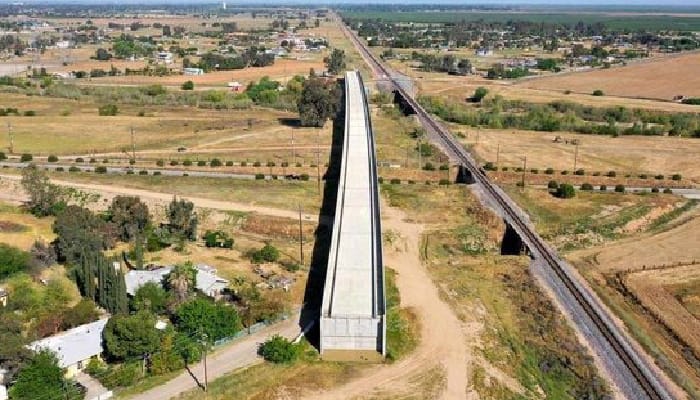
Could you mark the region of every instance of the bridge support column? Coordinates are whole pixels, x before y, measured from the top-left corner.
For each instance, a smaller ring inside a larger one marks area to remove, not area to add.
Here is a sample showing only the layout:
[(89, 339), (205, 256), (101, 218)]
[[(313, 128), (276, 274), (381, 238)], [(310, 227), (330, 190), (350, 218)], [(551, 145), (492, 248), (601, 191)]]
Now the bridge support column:
[(529, 250), (517, 232), (506, 221), (506, 229), (504, 233), (501, 245), (501, 255), (517, 255), (528, 254)]

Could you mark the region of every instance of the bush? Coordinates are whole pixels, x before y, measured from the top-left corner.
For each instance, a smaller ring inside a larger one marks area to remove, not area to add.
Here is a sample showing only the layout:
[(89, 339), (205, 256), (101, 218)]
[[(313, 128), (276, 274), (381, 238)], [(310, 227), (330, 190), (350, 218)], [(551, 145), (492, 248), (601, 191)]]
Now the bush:
[(493, 162), (486, 162), (483, 167), (484, 170), (487, 171), (496, 171), (497, 169)]
[(265, 175), (261, 173), (257, 173), (256, 175), (255, 173), (255, 180), (263, 180), (265, 179)]
[(175, 166), (179, 165), (179, 162), (176, 160), (171, 160), (169, 164), (171, 166)]
[(136, 160), (132, 158), (129, 159), (129, 164), (132, 165), (134, 165), (136, 162)]
[(300, 347), (287, 339), (279, 335), (275, 335), (271, 338), (261, 344), (258, 350), (258, 354), (268, 361), (275, 363), (290, 363), (296, 360), (300, 354)]
[(655, 175), (655, 179), (658, 180), (662, 180), (664, 179), (664, 175), (660, 174), (659, 175)]
[(449, 165), (445, 164), (443, 164), (439, 166), (439, 170), (442, 171), (450, 170), (449, 169)]
[(646, 174), (640, 174), (639, 177), (641, 179), (648, 179), (648, 175)]
[(521, 167), (516, 167), (515, 171), (518, 172), (523, 172), (523, 168)]
[(156, 161), (156, 165), (160, 167), (163, 167), (165, 165), (164, 160), (160, 159)]
[(581, 169), (579, 169), (575, 171), (574, 174), (578, 176), (582, 176), (585, 175), (585, 170)]
[(58, 157), (54, 155), (49, 155), (47, 161), (52, 163), (57, 162), (59, 161)]
[(200, 160), (198, 161), (197, 162), (197, 166), (202, 167), (206, 166), (206, 161)]
[(545, 170), (545, 174), (549, 175), (553, 175), (555, 171), (554, 170), (553, 168), (549, 167)]
[(217, 158), (215, 158), (210, 161), (210, 166), (213, 167), (220, 167), (223, 165), (222, 161)]
[(423, 169), (423, 170), (428, 171), (433, 171), (435, 170), (435, 166), (432, 163), (428, 162), (424, 164)]
[(533, 174), (539, 174), (539, 170), (535, 168), (534, 168), (529, 171)]
[(56, 173), (57, 172), (62, 172), (64, 171), (64, 167), (59, 167), (61, 166), (55, 168)]
[(379, 184), (383, 184), (384, 180), (383, 177), (378, 177), (378, 182)]
[(284, 167), (288, 167), (289, 165), (290, 164), (286, 161), (282, 161), (284, 162), (281, 162), (281, 166)]
[(606, 176), (611, 177), (616, 177), (616, 172), (611, 170), (607, 172)]
[(7, 158), (7, 157), (5, 153), (0, 151), (0, 161), (8, 159)]
[(665, 188), (663, 191), (664, 194), (671, 194), (673, 193), (672, 189), (668, 188)]
[(225, 165), (228, 167), (232, 167), (234, 165), (233, 161), (226, 161)]
[(140, 170), (139, 173), (139, 175), (146, 176), (144, 175), (148, 175), (148, 171), (146, 170)]
[(134, 175), (134, 171), (130, 169), (126, 171), (126, 175)]
[(310, 177), (309, 176), (308, 174), (301, 174), (300, 176), (300, 180), (304, 181), (308, 181)]
[(32, 110), (28, 110), (24, 112), (24, 116), (30, 117), (35, 116), (36, 116), (36, 112)]
[(73, 166), (69, 167), (68, 171), (71, 172), (79, 172), (80, 170), (80, 168), (76, 166)]
[(562, 170), (564, 171), (561, 171), (561, 175), (568, 175), (569, 171), (566, 170)]
[(118, 113), (118, 108), (116, 104), (108, 104), (102, 106), (98, 108), (98, 115), (101, 116), (116, 116)]
[(597, 89), (592, 92), (593, 97), (594, 96), (603, 96), (604, 94), (603, 90)]
[(559, 185), (556, 181), (552, 180), (551, 179), (548, 183), (547, 188), (550, 189), (556, 189), (560, 186)]
[(102, 174), (106, 174), (107, 172), (107, 168), (104, 166), (97, 166), (94, 170), (95, 173)]
[(605, 185), (600, 185), (599, 190), (602, 191), (607, 191), (607, 186)]
[(683, 177), (679, 174), (673, 174), (671, 179), (675, 181), (680, 181), (682, 178)]
[(624, 193), (625, 191), (625, 186), (621, 184), (619, 184), (615, 186), (614, 191), (620, 193)]
[(254, 263), (271, 262), (275, 262), (279, 260), (280, 254), (279, 250), (270, 244), (267, 244), (260, 249), (251, 253), (251, 259)]
[(260, 167), (261, 165), (262, 164), (258, 161), (256, 161), (253, 163), (253, 167)]
[(188, 80), (181, 85), (181, 89), (184, 90), (193, 90), (194, 88), (194, 82), (190, 80)]
[(302, 167), (302, 163), (301, 162), (297, 162), (296, 165), (297, 168)]
[(152, 175), (155, 176), (160, 176), (162, 174), (161, 171), (154, 171)]
[(593, 190), (593, 185), (589, 183), (583, 183), (580, 187), (581, 191), (582, 190), (588, 191)]
[(501, 168), (502, 171), (505, 172), (509, 170), (509, 168), (504, 166), (504, 167)]
[(556, 193), (556, 197), (563, 199), (573, 198), (575, 195), (575, 191), (574, 186), (570, 184), (562, 183), (557, 189)]
[(89, 163), (95, 163), (98, 161), (94, 158), (90, 158)]
[(283, 265), (284, 269), (288, 271), (289, 272), (296, 272), (300, 270), (301, 268), (301, 266), (299, 264), (295, 263), (291, 262), (293, 263), (284, 263)]
[(188, 159), (187, 159), (183, 161), (182, 165), (185, 166), (192, 166), (192, 161)]
[(266, 165), (268, 167), (275, 167), (275, 162), (271, 161), (268, 161)]
[(33, 156), (31, 154), (27, 153), (23, 153), (20, 158), (20, 161), (23, 162), (29, 162), (33, 160)]
[(109, 159), (108, 158), (104, 158), (102, 162), (106, 164), (107, 163), (109, 163)]
[(408, 184), (412, 185), (416, 183), (415, 180), (408, 180)]
[(452, 182), (448, 179), (440, 179), (438, 183), (440, 185), (450, 185), (451, 183)]
[(599, 171), (594, 172), (592, 175), (595, 176), (600, 176), (601, 174), (601, 172)]
[(245, 161), (241, 162), (240, 165), (241, 167), (245, 167), (247, 166), (247, 162)]
[(658, 187), (654, 187), (651, 189), (651, 193), (659, 193), (660, 191)]
[(401, 180), (397, 178), (393, 178), (391, 179), (390, 180), (390, 184), (400, 184), (401, 182)]

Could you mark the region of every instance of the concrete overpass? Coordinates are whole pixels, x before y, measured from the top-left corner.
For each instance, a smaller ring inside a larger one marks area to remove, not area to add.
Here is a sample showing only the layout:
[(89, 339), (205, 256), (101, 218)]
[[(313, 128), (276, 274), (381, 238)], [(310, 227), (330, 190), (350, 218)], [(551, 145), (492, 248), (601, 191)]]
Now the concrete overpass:
[(386, 337), (384, 271), (382, 259), (382, 244), (375, 146), (364, 84), (358, 71), (348, 71), (345, 76), (345, 129), (337, 198), (320, 319), (320, 352), (325, 359), (369, 360), (382, 358), (386, 353)]

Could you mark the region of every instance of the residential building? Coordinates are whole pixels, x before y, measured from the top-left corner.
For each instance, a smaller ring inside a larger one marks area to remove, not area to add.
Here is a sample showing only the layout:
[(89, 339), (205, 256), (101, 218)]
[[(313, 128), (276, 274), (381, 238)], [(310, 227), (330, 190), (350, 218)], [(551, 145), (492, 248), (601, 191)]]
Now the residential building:
[[(217, 270), (210, 266), (204, 264), (200, 264), (194, 267), (197, 271), (196, 278), (196, 289), (200, 291), (205, 295), (216, 299), (220, 297), (224, 290), (228, 287), (229, 281), (217, 275)], [(127, 293), (132, 296), (136, 293), (137, 289), (145, 284), (150, 282), (162, 284), (164, 278), (172, 271), (173, 267), (166, 266), (151, 270), (132, 270), (125, 274), (125, 280)]]
[(199, 68), (187, 67), (188, 68), (183, 68), (183, 71), (184, 75), (193, 76), (204, 75), (204, 73), (203, 69)]
[(59, 366), (66, 369), (66, 376), (70, 378), (80, 371), (84, 369), (91, 358), (100, 356), (103, 352), (102, 339), (102, 333), (107, 323), (108, 318), (104, 318), (97, 321), (79, 326), (53, 336), (36, 341), (27, 346), (30, 349), (37, 352), (43, 349), (47, 349), (55, 353), (58, 359)]

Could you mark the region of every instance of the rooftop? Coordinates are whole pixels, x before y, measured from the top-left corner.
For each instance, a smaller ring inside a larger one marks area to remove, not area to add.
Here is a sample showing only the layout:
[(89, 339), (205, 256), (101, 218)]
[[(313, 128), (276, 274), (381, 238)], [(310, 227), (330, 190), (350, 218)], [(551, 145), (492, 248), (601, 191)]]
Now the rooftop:
[(103, 352), (102, 341), (102, 333), (109, 318), (105, 318), (91, 323), (82, 325), (59, 334), (33, 342), (27, 347), (32, 350), (37, 352), (43, 349), (48, 349), (55, 353), (58, 359), (60, 367), (64, 368), (102, 353)]

